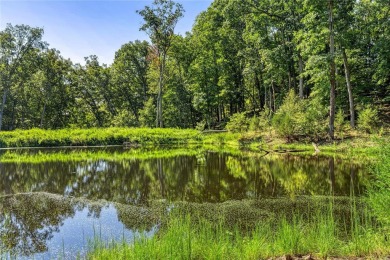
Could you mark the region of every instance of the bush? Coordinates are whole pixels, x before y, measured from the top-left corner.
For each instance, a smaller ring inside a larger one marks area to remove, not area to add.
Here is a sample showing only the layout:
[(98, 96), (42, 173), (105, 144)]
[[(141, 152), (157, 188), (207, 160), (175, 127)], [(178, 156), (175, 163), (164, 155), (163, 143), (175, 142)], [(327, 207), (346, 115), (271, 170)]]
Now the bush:
[(231, 132), (244, 132), (248, 130), (249, 128), (249, 120), (247, 120), (245, 113), (236, 113), (231, 116), (229, 121), (226, 126), (226, 129)]
[(112, 125), (118, 127), (138, 127), (139, 125), (139, 123), (133, 114), (126, 110), (122, 110), (113, 118), (112, 123)]
[(343, 140), (344, 133), (347, 127), (346, 123), (344, 119), (345, 117), (344, 112), (340, 109), (339, 109), (335, 117), (335, 130), (338, 136), (339, 135)]
[(263, 131), (267, 130), (270, 126), (271, 122), (271, 111), (267, 107), (262, 111), (260, 112), (259, 116), (255, 116), (250, 119), (249, 126), (249, 130), (252, 131)]
[(155, 127), (156, 125), (156, 108), (155, 103), (153, 98), (149, 98), (145, 104), (143, 109), (140, 110), (140, 122), (142, 127)]
[(256, 131), (260, 130), (259, 124), (260, 122), (259, 117), (255, 116), (254, 116), (250, 119), (249, 124), (249, 130), (252, 131)]
[(378, 111), (377, 109), (370, 105), (369, 105), (364, 108), (364, 109), (360, 111), (358, 118), (358, 128), (363, 131), (367, 133), (371, 133), (375, 132), (378, 128), (379, 124), (379, 120)]
[(282, 104), (279, 109), (274, 116), (272, 120), (272, 125), (279, 136), (289, 139), (290, 140), (298, 137), (298, 136), (303, 134), (303, 126), (305, 122), (304, 105), (302, 101), (298, 99), (298, 98), (292, 89), (285, 98)]
[(300, 101), (304, 103), (304, 124), (302, 128), (302, 133), (306, 136), (317, 141), (320, 139), (325, 137), (327, 132), (327, 118), (328, 112), (326, 107), (321, 104), (320, 100), (316, 98), (313, 98), (307, 101)]

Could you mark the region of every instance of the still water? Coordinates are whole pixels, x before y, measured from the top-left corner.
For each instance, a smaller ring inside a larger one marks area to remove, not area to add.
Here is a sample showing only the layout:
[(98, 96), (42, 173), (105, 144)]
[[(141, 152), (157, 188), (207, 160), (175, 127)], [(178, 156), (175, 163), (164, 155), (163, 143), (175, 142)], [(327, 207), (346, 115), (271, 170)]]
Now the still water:
[(86, 251), (93, 246), (92, 240), (97, 238), (106, 243), (110, 241), (120, 241), (129, 242), (138, 236), (152, 236), (158, 228), (158, 221), (147, 211), (152, 201), (172, 202), (179, 201), (203, 203), (219, 203), (232, 200), (260, 200), (268, 198), (293, 197), (304, 195), (346, 196), (363, 194), (369, 179), (364, 163), (318, 155), (278, 154), (265, 154), (233, 150), (212, 151), (201, 148), (185, 148), (135, 149), (112, 148), (74, 149), (13, 150), (3, 151), (0, 155), (0, 256), (7, 258), (23, 258), (47, 259), (60, 257), (71, 258), (83, 257)]

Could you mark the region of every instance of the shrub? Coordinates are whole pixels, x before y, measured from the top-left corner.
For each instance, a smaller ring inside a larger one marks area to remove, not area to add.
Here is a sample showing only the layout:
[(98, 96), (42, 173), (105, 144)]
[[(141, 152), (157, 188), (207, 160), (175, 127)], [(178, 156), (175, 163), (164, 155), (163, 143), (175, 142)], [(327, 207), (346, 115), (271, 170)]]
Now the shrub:
[(199, 131), (202, 131), (206, 129), (206, 121), (204, 120), (201, 121), (196, 124), (196, 125), (195, 129)]
[(260, 121), (259, 117), (255, 116), (253, 116), (249, 121), (249, 130), (252, 131), (256, 131), (260, 130), (260, 129), (259, 125)]
[(335, 117), (335, 130), (337, 134), (343, 138), (345, 130), (346, 130), (346, 123), (344, 119), (345, 117), (344, 112), (340, 109), (339, 109)]
[(289, 139), (290, 140), (298, 137), (298, 136), (303, 134), (303, 126), (305, 122), (304, 105), (302, 101), (298, 99), (298, 98), (292, 89), (285, 98), (282, 104), (279, 109), (274, 116), (272, 120), (272, 125), (279, 136)]
[(139, 123), (133, 114), (126, 110), (122, 110), (113, 118), (112, 123), (112, 125), (118, 127), (138, 127), (139, 125)]
[(367, 133), (371, 133), (375, 132), (378, 128), (379, 122), (378, 110), (372, 106), (368, 105), (360, 111), (358, 118), (358, 128), (363, 131)]
[(265, 107), (265, 109), (264, 110), (260, 112), (259, 116), (255, 116), (250, 119), (249, 124), (249, 130), (254, 131), (263, 131), (267, 130), (270, 126), (271, 122), (271, 112), (269, 108)]
[(140, 110), (140, 122), (142, 127), (155, 127), (156, 125), (156, 107), (154, 103), (155, 103), (153, 98), (149, 98), (145, 104), (143, 109)]
[(313, 139), (317, 140), (326, 136), (327, 130), (326, 132), (327, 126), (327, 115), (328, 115), (326, 107), (322, 105), (319, 99), (313, 98), (305, 102), (304, 111), (304, 120), (305, 122), (302, 130), (304, 135)]
[(249, 128), (249, 120), (247, 120), (245, 113), (236, 113), (231, 116), (229, 121), (226, 126), (226, 129), (231, 132), (244, 132), (248, 130)]

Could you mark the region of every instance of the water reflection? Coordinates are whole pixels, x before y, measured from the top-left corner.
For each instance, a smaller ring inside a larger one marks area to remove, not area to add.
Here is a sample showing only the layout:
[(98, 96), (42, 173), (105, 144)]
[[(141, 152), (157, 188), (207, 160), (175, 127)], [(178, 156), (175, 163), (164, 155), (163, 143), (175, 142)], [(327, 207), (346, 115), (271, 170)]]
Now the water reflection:
[[(287, 155), (268, 155), (263, 157), (254, 153), (220, 153), (202, 150), (192, 151), (183, 155), (176, 155), (171, 157), (151, 156), (145, 158), (139, 157), (125, 157), (128, 152), (117, 147), (115, 159), (96, 156), (100, 151), (95, 150), (90, 159), (78, 160), (55, 160), (27, 163), (9, 162), (0, 164), (0, 194), (14, 194), (26, 192), (46, 192), (70, 196), (87, 198), (93, 200), (102, 199), (127, 204), (144, 204), (151, 200), (164, 199), (171, 201), (208, 202), (221, 202), (234, 199), (256, 199), (262, 197), (272, 197), (306, 195), (358, 195), (362, 193), (368, 181), (367, 173), (364, 167), (348, 160), (343, 160), (332, 157)], [(42, 158), (54, 152), (39, 151)], [(170, 149), (166, 153), (173, 153)], [(27, 155), (25, 150), (23, 156)]]
[[(46, 193), (35, 193), (10, 196), (0, 198), (0, 258), (23, 257), (27, 258), (48, 259), (61, 257), (67, 259), (73, 259), (85, 255), (93, 239), (98, 239), (104, 242), (112, 241), (129, 242), (136, 236), (144, 235), (150, 236), (156, 231), (157, 217), (151, 210), (132, 206), (127, 206), (102, 202), (90, 202), (80, 199), (72, 199)], [(2, 256), (1, 252), (8, 252)]]
[(271, 221), (282, 216), (291, 220), (295, 213), (299, 212), (300, 216), (310, 219), (320, 212), (326, 214), (331, 209), (335, 218), (341, 223), (340, 232), (346, 232), (350, 230), (351, 210), (357, 210), (361, 213), (363, 205), (359, 199), (351, 199), (347, 197), (301, 196), (297, 197), (292, 200), (288, 198), (279, 198), (256, 200), (229, 201), (222, 203), (201, 203), (177, 202), (172, 204), (165, 201), (153, 201), (150, 206), (144, 207), (97, 201), (90, 201), (79, 198), (69, 198), (58, 195), (46, 193), (30, 193), (0, 197), (0, 259), (59, 259), (79, 259), (84, 257), (92, 247), (91, 240), (98, 239), (104, 242), (104, 246), (113, 241), (131, 243), (135, 237), (145, 236), (150, 237), (165, 226), (168, 218), (173, 214), (191, 215), (195, 221), (199, 219), (207, 219), (212, 222), (224, 221), (227, 227), (238, 228), (245, 232), (253, 229), (260, 221)]

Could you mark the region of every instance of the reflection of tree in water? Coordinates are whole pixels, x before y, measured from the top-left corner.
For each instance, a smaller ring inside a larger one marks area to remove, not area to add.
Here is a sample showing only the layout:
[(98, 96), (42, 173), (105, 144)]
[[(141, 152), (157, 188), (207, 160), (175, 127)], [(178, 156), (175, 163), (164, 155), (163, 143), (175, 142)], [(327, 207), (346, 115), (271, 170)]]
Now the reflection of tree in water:
[(45, 194), (42, 196), (22, 195), (0, 198), (1, 205), (0, 212), (0, 222), (1, 244), (0, 248), (4, 251), (10, 250), (11, 254), (28, 256), (35, 253), (47, 251), (46, 242), (52, 238), (54, 232), (58, 232), (60, 226), (66, 218), (74, 216), (75, 212), (75, 205), (70, 201), (54, 195)]
[(145, 204), (152, 199), (167, 199), (171, 201), (180, 200), (198, 202), (217, 202), (233, 199), (305, 195), (338, 195), (361, 194), (369, 178), (361, 167), (348, 160), (318, 156), (276, 155), (270, 154), (264, 157), (255, 153), (235, 155), (224, 153), (217, 153), (202, 151), (193, 156), (181, 156), (166, 158), (126, 159), (110, 161), (104, 160), (49, 162), (34, 164), (5, 163), (0, 165), (0, 193), (7, 194), (35, 191), (42, 191), (78, 197), (84, 197), (92, 200), (103, 199), (125, 204)]
[(117, 211), (118, 216), (118, 220), (124, 224), (127, 229), (135, 231), (151, 231), (157, 224), (161, 222), (162, 216), (167, 215), (167, 204), (162, 202), (156, 202), (148, 207), (140, 207), (136, 206), (119, 204), (115, 204)]
[(66, 219), (73, 218), (76, 213), (88, 209), (88, 217), (99, 218), (103, 208), (112, 205), (116, 208), (118, 220), (124, 224), (127, 229), (136, 231), (151, 230), (160, 220), (162, 215), (167, 214), (166, 207), (167, 203), (154, 203), (150, 208), (143, 207), (131, 206), (120, 204), (112, 204), (102, 201), (95, 202), (83, 199), (69, 198), (57, 195), (46, 193), (32, 193), (28, 194), (21, 194), (12, 196), (0, 197), (0, 252), (8, 252), (12, 255), (17, 256), (31, 256), (37, 253), (42, 253), (48, 251), (47, 242), (53, 237), (54, 233), (59, 232), (61, 227)]

